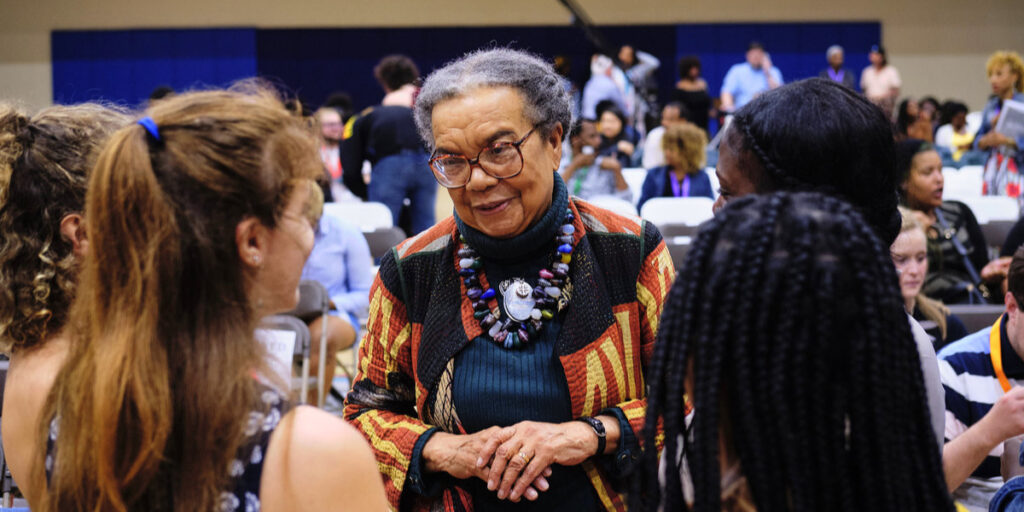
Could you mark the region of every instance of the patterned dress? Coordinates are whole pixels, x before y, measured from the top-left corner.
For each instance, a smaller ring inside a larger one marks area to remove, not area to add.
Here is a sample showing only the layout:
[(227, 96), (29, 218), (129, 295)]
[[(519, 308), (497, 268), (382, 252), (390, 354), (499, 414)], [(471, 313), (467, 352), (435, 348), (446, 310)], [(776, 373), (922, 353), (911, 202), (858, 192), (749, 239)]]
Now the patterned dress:
[[(261, 504), (259, 498), (263, 466), (270, 438), (283, 416), (288, 412), (290, 406), (283, 395), (275, 389), (261, 385), (260, 399), (264, 407), (264, 411), (250, 411), (246, 417), (244, 434), (245, 439), (227, 470), (230, 477), (230, 484), (221, 494), (216, 510), (220, 512), (257, 512), (261, 510)], [(51, 478), (57, 441), (59, 436), (58, 422), (56, 416), (50, 423), (50, 430), (47, 443), (47, 453), (45, 461), (46, 476), (49, 483)]]

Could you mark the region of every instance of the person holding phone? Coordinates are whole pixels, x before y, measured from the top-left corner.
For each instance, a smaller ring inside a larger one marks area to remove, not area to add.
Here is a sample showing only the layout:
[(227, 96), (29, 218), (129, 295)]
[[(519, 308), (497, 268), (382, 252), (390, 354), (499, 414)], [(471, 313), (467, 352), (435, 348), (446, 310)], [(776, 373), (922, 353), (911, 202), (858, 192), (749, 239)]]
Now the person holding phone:
[(771, 59), (760, 42), (754, 41), (748, 45), (745, 62), (733, 65), (727, 73), (724, 80), (720, 95), (721, 105), (719, 109), (723, 112), (730, 113), (748, 103), (758, 95), (769, 90), (775, 89), (784, 83), (780, 70), (773, 66)]

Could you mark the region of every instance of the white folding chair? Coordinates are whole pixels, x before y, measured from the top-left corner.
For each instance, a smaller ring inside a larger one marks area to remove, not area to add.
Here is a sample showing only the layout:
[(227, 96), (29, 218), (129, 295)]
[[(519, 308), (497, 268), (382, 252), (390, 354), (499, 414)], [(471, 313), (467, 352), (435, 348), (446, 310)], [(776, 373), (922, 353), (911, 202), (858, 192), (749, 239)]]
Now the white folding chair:
[(622, 174), (624, 179), (627, 183), (632, 194), (632, 202), (635, 206), (641, 197), (643, 183), (646, 178), (646, 169), (640, 168), (627, 168), (622, 170)]
[(1019, 217), (1021, 211), (1016, 198), (1004, 196), (978, 196), (960, 198), (959, 200), (968, 206), (974, 214), (980, 224), (985, 224), (995, 221), (1008, 221), (1015, 222)]
[(971, 176), (973, 180), (976, 179), (983, 180), (983, 176), (984, 170), (983, 166), (979, 165), (966, 165), (959, 168), (958, 171), (961, 175)]
[(594, 205), (621, 215), (630, 216), (637, 216), (638, 214), (634, 203), (617, 197), (601, 195), (593, 197), (587, 200), (589, 202)]
[(977, 133), (980, 128), (983, 118), (983, 112), (979, 111), (974, 111), (967, 114), (966, 119), (967, 128), (970, 133)]
[(266, 348), (268, 357), (268, 366), (280, 377), (283, 382), (291, 383), (291, 389), (304, 387), (307, 383), (301, 382), (296, 383), (292, 378), (292, 365), (295, 357), (308, 357), (310, 338), (309, 330), (305, 323), (295, 317), (283, 315), (273, 315), (262, 319), (259, 326), (256, 330), (255, 337)]
[(324, 204), (324, 213), (337, 216), (342, 219), (357, 226), (363, 231), (373, 231), (379, 228), (389, 228), (394, 226), (394, 220), (388, 207), (382, 203), (374, 202), (330, 202)]
[(943, 195), (944, 199), (957, 200), (964, 200), (968, 198), (982, 197), (983, 180), (980, 167), (976, 170), (969, 167), (959, 169), (951, 168), (944, 168), (942, 171), (944, 181), (943, 190)]
[(641, 217), (652, 222), (657, 225), (683, 224), (689, 226), (696, 226), (709, 219), (713, 216), (713, 200), (706, 197), (659, 197), (648, 200), (641, 209)]
[(713, 196), (716, 201), (719, 195), (719, 190), (720, 186), (718, 177), (716, 173), (716, 167), (708, 167), (703, 170), (708, 176), (711, 184)]

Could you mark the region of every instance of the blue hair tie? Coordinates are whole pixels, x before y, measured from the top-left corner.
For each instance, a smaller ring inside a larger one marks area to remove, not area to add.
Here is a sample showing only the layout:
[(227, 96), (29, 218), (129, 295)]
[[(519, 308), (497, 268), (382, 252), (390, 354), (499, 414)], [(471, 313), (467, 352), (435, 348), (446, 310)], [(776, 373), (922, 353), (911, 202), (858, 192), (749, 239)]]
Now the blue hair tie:
[(156, 123), (152, 118), (153, 117), (146, 116), (137, 121), (137, 124), (143, 126), (146, 130), (155, 140), (160, 141), (162, 140)]

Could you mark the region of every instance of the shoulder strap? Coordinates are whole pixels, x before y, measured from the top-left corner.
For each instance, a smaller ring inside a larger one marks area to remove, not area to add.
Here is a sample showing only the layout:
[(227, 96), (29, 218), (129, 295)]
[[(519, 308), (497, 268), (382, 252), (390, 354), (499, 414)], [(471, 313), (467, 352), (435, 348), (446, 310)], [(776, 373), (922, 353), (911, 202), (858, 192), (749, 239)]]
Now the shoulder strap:
[(969, 291), (971, 298), (983, 304), (988, 302), (979, 291), (979, 286), (982, 282), (981, 278), (971, 261), (965, 248), (957, 237), (956, 232), (949, 227), (940, 208), (935, 208), (936, 219), (940, 226), (941, 230), (940, 235), (950, 241), (959, 255), (971, 281), (972, 286)]

